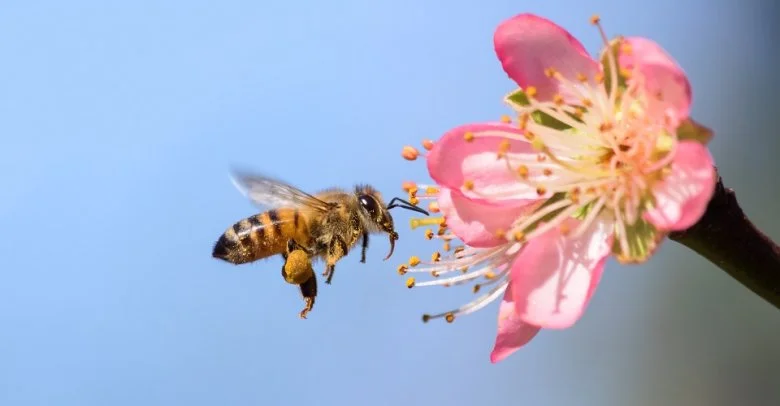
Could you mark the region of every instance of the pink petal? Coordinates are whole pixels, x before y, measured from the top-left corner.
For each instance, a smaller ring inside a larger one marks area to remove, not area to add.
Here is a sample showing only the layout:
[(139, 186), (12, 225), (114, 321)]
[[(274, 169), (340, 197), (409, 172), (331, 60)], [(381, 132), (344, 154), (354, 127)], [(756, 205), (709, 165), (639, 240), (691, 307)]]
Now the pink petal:
[(714, 192), (716, 181), (716, 176), (711, 155), (706, 147), (696, 141), (683, 141), (678, 144), (673, 162), (671, 167), (672, 171), (663, 181), (658, 183), (653, 192), (655, 199), (655, 207), (644, 213), (643, 218), (661, 230), (673, 231), (687, 229), (698, 221), (704, 213)]
[(511, 281), (505, 293), (498, 312), (497, 335), (494, 347), (491, 353), (490, 358), (491, 363), (496, 363), (504, 359), (529, 342), (534, 338), (539, 331), (540, 327), (524, 323), (517, 315), (515, 311), (515, 306), (512, 296), (512, 286)]
[[(508, 168), (505, 160), (497, 158), (501, 142), (507, 139), (502, 134), (514, 137), (522, 137), (522, 131), (515, 126), (502, 123), (480, 123), (460, 126), (448, 131), (442, 138), (435, 142), (426, 159), (430, 176), (440, 185), (474, 200), (488, 204), (517, 206), (539, 198), (535, 188), (527, 183), (520, 181), (519, 176)], [(532, 162), (537, 155), (525, 140), (510, 140), (510, 154), (526, 154)], [(489, 136), (479, 136), (467, 142), (463, 136), (468, 132), (475, 133), (489, 131), (496, 133)], [(473, 182), (473, 190), (467, 190), (463, 185), (466, 180)], [(494, 197), (500, 193), (504, 197)]]
[(599, 63), (590, 57), (580, 42), (565, 30), (551, 21), (528, 13), (515, 16), (501, 23), (494, 34), (494, 44), (497, 55), (506, 73), (523, 89), (533, 85), (537, 90), (537, 100), (549, 100), (554, 94), (559, 93), (557, 81), (546, 76), (544, 70), (552, 67), (568, 79), (576, 79), (577, 74), (583, 74), (592, 79), (601, 68)]
[(523, 204), (516, 206), (509, 205), (501, 206), (490, 205), (469, 199), (446, 188), (441, 188), (438, 199), (439, 207), (445, 218), (448, 228), (467, 245), (480, 248), (492, 247), (506, 242), (505, 238), (496, 237), (499, 230), (508, 231), (513, 221), (533, 208), (527, 204)]
[[(574, 238), (564, 236), (555, 228), (529, 241), (515, 260), (511, 272), (516, 310), (524, 322), (542, 327), (559, 329), (570, 327), (579, 319), (600, 280), (606, 260), (610, 255), (613, 236), (613, 222), (605, 218), (597, 218), (580, 237)], [(567, 225), (570, 230), (575, 230), (580, 221), (575, 219), (567, 219)]]
[[(658, 44), (648, 39), (640, 37), (630, 37), (624, 39), (630, 46), (631, 52), (620, 52), (619, 63), (622, 67), (630, 70), (637, 69), (644, 81), (644, 89), (650, 96), (650, 102), (648, 114), (662, 119), (667, 113), (675, 125), (689, 116), (692, 97), (690, 84), (684, 71)], [(638, 78), (634, 76), (631, 80)]]

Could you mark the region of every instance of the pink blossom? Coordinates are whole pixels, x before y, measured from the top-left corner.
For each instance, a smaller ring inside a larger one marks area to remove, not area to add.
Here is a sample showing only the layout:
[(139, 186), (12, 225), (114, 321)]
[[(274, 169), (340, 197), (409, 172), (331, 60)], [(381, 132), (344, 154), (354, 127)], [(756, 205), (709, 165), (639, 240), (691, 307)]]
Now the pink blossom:
[[(631, 37), (608, 40), (596, 18), (593, 22), (597, 25), (605, 46), (598, 61), (589, 56), (577, 39), (550, 21), (531, 14), (520, 14), (501, 23), (494, 34), (494, 47), (504, 70), (519, 87), (504, 98), (518, 118), (458, 126), (436, 140), (425, 157), (434, 186), (419, 186), (410, 192), (412, 199), (435, 199), (446, 221), (435, 233), (429, 229), (426, 236), (444, 240), (447, 251), (456, 239), (464, 243), (444, 258), (436, 252), (431, 261), (420, 266), (415, 258), (403, 271), (433, 273), (433, 280), (412, 282), (409, 286), (472, 284), (474, 292), (488, 290), (484, 295), (455, 310), (423, 318), (445, 317), (449, 321), (482, 308), (503, 295), (498, 318), (498, 333), (490, 361), (498, 362), (531, 340), (540, 329), (563, 329), (571, 326), (580, 318), (598, 285), (607, 259), (613, 255), (622, 263), (639, 263), (648, 260), (669, 232), (690, 227), (703, 215), (716, 183), (712, 159), (705, 145), (706, 130), (690, 121), (691, 89), (683, 70), (657, 44), (645, 38)], [(440, 219), (414, 220), (413, 226), (438, 223)]]

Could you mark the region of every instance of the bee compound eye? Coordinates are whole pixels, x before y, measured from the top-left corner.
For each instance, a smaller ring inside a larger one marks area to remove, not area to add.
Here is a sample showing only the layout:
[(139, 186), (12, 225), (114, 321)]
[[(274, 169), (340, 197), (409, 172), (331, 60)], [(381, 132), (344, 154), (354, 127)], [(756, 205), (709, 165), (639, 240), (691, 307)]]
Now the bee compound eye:
[(371, 196), (367, 195), (362, 195), (359, 199), (361, 205), (370, 215), (375, 216), (377, 213), (378, 208), (377, 207), (377, 203), (375, 199)]

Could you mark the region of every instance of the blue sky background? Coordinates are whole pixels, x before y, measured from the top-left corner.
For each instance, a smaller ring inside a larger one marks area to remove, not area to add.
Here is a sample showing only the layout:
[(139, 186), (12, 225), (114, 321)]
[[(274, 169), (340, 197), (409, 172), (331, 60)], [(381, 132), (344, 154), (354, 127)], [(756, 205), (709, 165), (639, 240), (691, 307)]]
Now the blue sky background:
[[(434, 137), (461, 123), (494, 119), (506, 112), (500, 99), (511, 87), (492, 50), (492, 33), (499, 21), (526, 10), (544, 15), (571, 31), (594, 54), (600, 47), (598, 32), (587, 23), (592, 13), (600, 13), (609, 34), (650, 36), (668, 50), (687, 71), (694, 88), (694, 117), (717, 131), (711, 148), (727, 184), (736, 188), (742, 207), (771, 237), (780, 238), (776, 114), (780, 84), (772, 37), (777, 38), (777, 5), (771, 2), (653, 1), (558, 2), (405, 0), (302, 2), (264, 1), (30, 1), (2, 2), (0, 9), (0, 228), (0, 405), (419, 405), (729, 405), (742, 402), (780, 403), (780, 315), (772, 308), (692, 252), (669, 242), (649, 264), (624, 268), (612, 262), (586, 315), (571, 330), (542, 332), (530, 345), (497, 366), (487, 360), (494, 338), (497, 303), (455, 323), (420, 323), (419, 314), (448, 309), (471, 298), (469, 290), (407, 289), (394, 267), (412, 254), (429, 255), (421, 233), (403, 229), (394, 259), (382, 263), (388, 243), (375, 238), (366, 265), (355, 254), (342, 261), (332, 286), (322, 284), (315, 309), (306, 322), (296, 316), (302, 304), (296, 288), (281, 281), (278, 259), (238, 268), (210, 258), (212, 244), (225, 228), (255, 210), (229, 183), (228, 167), (240, 165), (281, 177), (308, 190), (371, 181), (387, 195), (399, 193), (403, 179), (428, 180), (422, 164), (402, 161), (400, 147)], [(405, 224), (409, 215), (399, 211), (396, 222)]]

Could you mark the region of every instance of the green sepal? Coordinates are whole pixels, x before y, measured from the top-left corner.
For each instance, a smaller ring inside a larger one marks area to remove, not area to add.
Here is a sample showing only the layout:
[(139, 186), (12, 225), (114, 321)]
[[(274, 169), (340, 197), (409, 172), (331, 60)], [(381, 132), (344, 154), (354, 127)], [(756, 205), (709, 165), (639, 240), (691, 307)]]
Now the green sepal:
[(625, 224), (625, 234), (628, 245), (628, 252), (623, 252), (620, 243), (621, 236), (616, 231), (612, 251), (621, 262), (634, 263), (641, 263), (646, 261), (654, 252), (658, 245), (659, 232), (652, 224), (640, 218), (632, 225)]
[[(559, 130), (567, 130), (572, 127), (558, 120), (543, 112), (537, 110), (531, 113), (531, 117), (535, 123), (551, 128)], [(505, 102), (516, 109), (529, 106), (530, 102), (526, 93), (522, 89), (518, 89), (505, 97)]]
[(677, 136), (679, 141), (692, 140), (700, 143), (704, 145), (708, 144), (713, 135), (713, 131), (710, 129), (701, 125), (690, 118), (688, 118), (681, 122), (677, 129)]

